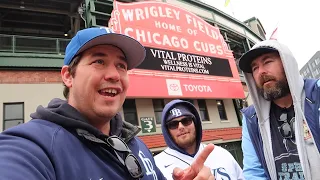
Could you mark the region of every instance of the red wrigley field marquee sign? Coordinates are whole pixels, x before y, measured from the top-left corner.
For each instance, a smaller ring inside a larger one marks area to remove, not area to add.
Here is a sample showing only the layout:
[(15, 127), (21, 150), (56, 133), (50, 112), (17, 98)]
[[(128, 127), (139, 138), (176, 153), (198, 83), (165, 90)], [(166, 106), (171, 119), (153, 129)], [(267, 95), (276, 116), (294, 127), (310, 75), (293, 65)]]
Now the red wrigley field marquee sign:
[(128, 93), (128, 97), (150, 97), (173, 98), (179, 97), (190, 98), (244, 98), (244, 94), (234, 58), (231, 50), (229, 50), (218, 28), (211, 25), (192, 13), (178, 7), (162, 2), (151, 2), (121, 3), (114, 0), (114, 8), (108, 25), (116, 32), (128, 35), (142, 43), (146, 48), (146, 59), (141, 65), (129, 72), (130, 76), (130, 86)]

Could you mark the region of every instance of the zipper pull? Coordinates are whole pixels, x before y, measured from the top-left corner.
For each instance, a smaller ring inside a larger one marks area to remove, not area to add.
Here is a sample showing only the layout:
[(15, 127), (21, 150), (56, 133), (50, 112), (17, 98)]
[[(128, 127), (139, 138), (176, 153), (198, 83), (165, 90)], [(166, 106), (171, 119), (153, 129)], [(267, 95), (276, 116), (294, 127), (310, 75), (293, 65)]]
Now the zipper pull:
[(314, 104), (316, 102), (312, 100), (307, 97), (306, 98), (306, 99), (309, 103)]

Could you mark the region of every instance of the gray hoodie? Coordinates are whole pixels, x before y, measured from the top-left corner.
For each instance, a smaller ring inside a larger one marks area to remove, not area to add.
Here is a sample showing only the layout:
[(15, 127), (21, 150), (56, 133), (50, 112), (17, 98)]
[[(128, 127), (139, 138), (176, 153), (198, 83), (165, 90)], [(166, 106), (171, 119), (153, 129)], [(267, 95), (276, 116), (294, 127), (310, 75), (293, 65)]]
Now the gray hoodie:
[[(288, 83), (293, 101), (294, 108), (295, 114), (295, 133), (296, 141), (298, 152), (305, 178), (306, 179), (314, 179), (318, 178), (316, 173), (319, 170), (314, 168), (319, 167), (320, 157), (315, 145), (313, 137), (311, 143), (304, 142), (303, 129), (303, 120), (305, 119), (304, 112), (304, 103), (305, 99), (304, 82), (303, 78), (300, 76), (297, 62), (290, 50), (284, 45), (275, 40), (267, 40), (256, 44), (253, 48), (264, 46), (272, 47), (278, 50), (281, 59), (283, 64), (285, 74), (287, 78)], [(259, 122), (259, 127), (261, 134), (263, 145), (264, 154), (269, 173), (270, 173), (271, 179), (277, 179), (275, 163), (273, 154), (272, 150), (272, 146), (270, 130), (270, 114), (269, 116), (271, 102), (264, 99), (259, 93), (256, 86), (255, 82), (251, 73), (244, 73), (244, 74), (251, 97), (252, 98)]]

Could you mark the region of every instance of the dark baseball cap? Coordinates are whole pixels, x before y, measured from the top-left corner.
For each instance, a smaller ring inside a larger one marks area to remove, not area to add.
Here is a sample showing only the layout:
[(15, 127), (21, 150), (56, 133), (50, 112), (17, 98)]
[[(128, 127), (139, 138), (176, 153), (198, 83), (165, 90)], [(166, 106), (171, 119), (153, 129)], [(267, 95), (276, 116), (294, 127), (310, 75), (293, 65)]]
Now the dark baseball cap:
[(259, 46), (254, 48), (242, 55), (240, 59), (239, 60), (239, 66), (242, 71), (248, 73), (252, 73), (252, 71), (251, 64), (254, 59), (264, 54), (274, 52), (278, 52), (278, 50), (272, 47), (266, 46)]
[(173, 120), (174, 119), (184, 116), (190, 116), (194, 118), (194, 116), (191, 111), (189, 107), (185, 104), (180, 104), (182, 103), (176, 105), (175, 104), (171, 110), (170, 110), (168, 115), (166, 119), (166, 123), (167, 123)]
[(64, 61), (64, 65), (69, 65), (75, 56), (88, 49), (97, 45), (113, 45), (121, 49), (125, 56), (127, 60), (128, 70), (132, 69), (136, 67), (144, 61), (146, 55), (146, 51), (143, 45), (136, 40), (126, 35), (122, 34), (115, 33), (112, 29), (105, 27), (93, 27), (78, 31), (76, 35), (72, 38), (66, 49)]

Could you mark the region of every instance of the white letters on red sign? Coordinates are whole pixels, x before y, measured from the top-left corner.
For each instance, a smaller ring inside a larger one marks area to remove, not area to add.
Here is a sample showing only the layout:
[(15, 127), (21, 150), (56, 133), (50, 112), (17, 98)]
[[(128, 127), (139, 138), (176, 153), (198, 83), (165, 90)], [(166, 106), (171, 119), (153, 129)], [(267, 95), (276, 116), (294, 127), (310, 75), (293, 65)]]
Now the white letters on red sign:
[(190, 85), (186, 84), (183, 84), (183, 87), (184, 85), (186, 91), (195, 92), (212, 92), (212, 91), (210, 87), (211, 86), (203, 85), (194, 85), (188, 84)]

